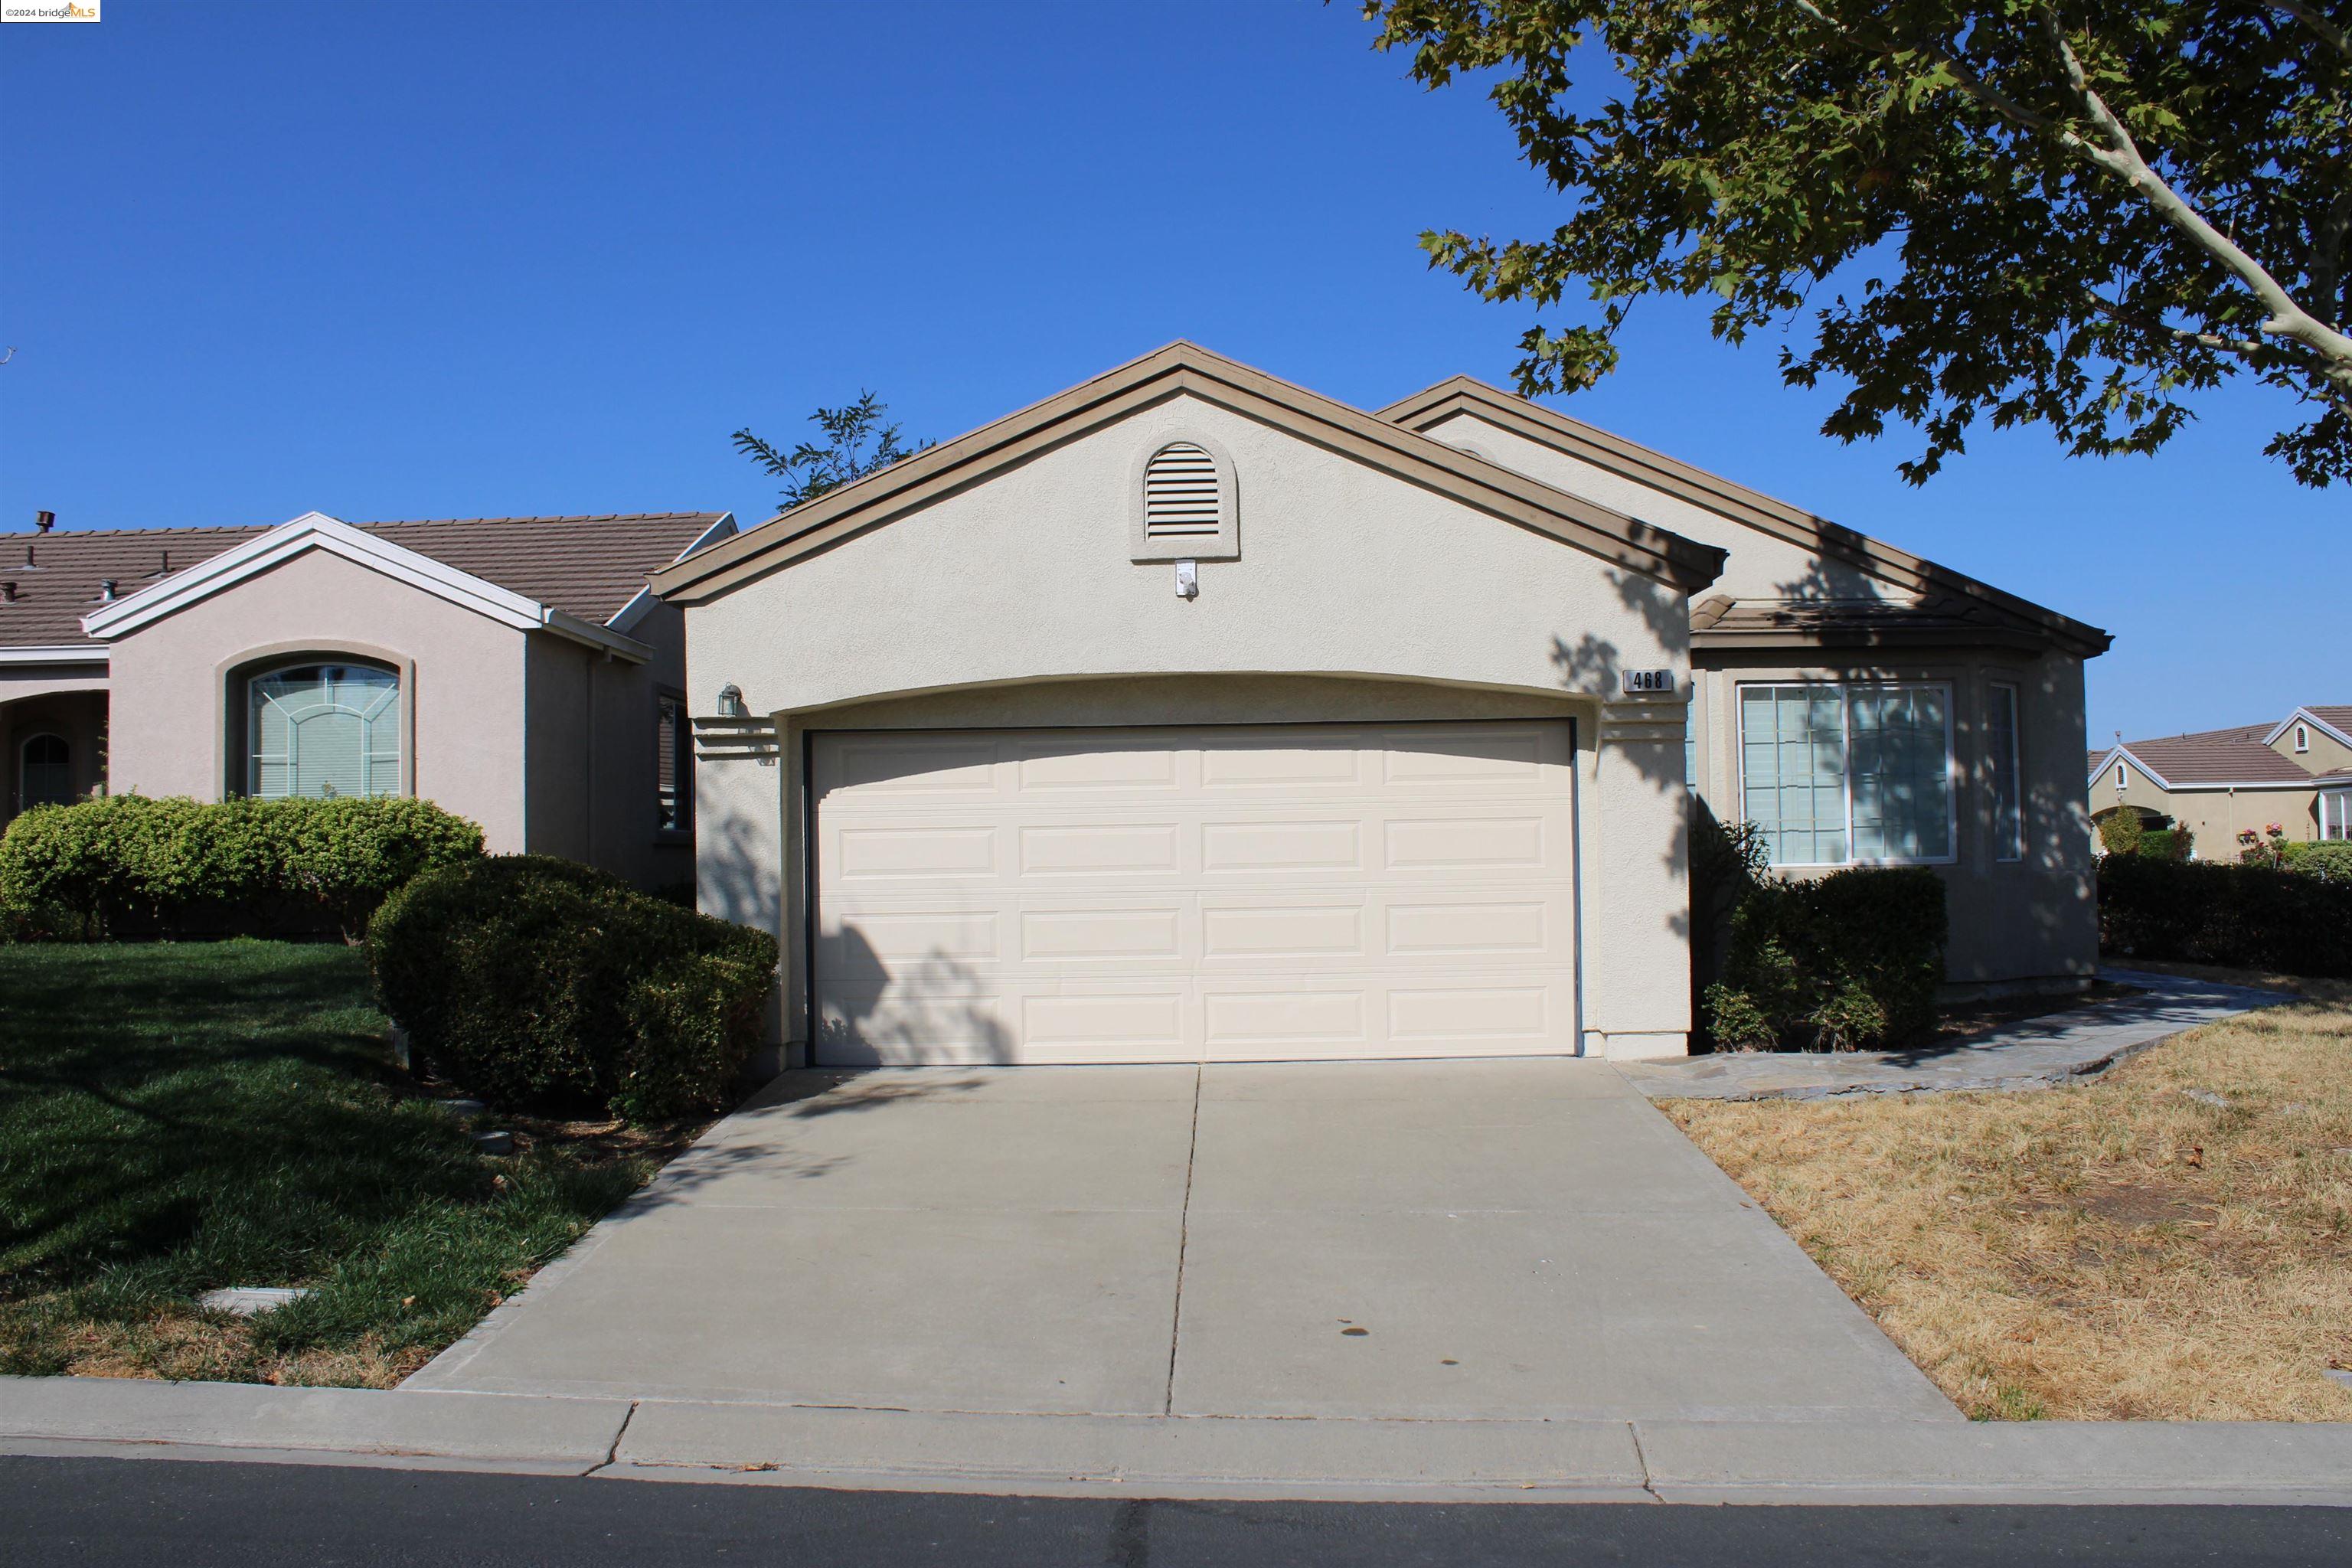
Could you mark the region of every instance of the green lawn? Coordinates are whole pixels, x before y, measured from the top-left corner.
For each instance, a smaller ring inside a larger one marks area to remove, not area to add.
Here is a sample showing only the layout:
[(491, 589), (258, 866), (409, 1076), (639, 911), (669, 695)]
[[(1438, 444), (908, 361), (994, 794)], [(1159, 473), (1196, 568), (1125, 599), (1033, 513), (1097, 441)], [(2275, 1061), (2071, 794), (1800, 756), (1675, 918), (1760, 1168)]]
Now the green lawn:
[[(602, 1128), (603, 1141), (539, 1136), (514, 1158), (483, 1159), (459, 1124), (425, 1103), (392, 1064), (360, 952), (345, 947), (237, 941), (220, 944), (0, 945), (0, 1373), (83, 1373), (383, 1386), (397, 1381), (453, 1340), (653, 1172), (653, 1152)], [(308, 1285), (308, 1298), (251, 1321), (198, 1311), (200, 1291), (236, 1286)]]

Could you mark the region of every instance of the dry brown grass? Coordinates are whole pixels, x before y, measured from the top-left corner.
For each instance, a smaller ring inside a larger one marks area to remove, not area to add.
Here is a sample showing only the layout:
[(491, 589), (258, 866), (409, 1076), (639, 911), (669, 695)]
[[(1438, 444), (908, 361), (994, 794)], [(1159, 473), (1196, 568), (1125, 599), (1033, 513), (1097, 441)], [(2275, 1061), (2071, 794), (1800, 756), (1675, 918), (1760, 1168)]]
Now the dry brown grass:
[(2026, 1093), (1875, 1097), (1825, 1101), (1668, 1102), (1661, 1108), (1769, 1211), (1968, 1414), (1987, 1418), (2352, 1420), (2352, 1391), (2322, 1374), (2352, 1364), (2352, 984), (2304, 981), (2305, 1001), (2198, 1030), (2082, 1085)]

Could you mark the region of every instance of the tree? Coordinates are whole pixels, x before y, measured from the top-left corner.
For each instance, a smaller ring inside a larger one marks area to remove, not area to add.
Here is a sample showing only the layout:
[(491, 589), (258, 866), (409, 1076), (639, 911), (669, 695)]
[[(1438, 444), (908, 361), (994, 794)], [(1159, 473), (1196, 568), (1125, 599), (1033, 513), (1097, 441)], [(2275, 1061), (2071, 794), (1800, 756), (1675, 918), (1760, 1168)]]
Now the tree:
[(1421, 238), (1431, 258), (1487, 300), (1557, 307), (1580, 279), (1593, 308), (1584, 321), (1528, 331), (1517, 374), (1522, 392), (1576, 391), (1615, 368), (1617, 334), (1643, 296), (1712, 297), (1711, 331), (1730, 343), (1778, 326), (1783, 379), (1801, 387), (1832, 377), (1846, 388), (1822, 430), (1846, 440), (1881, 436), (1890, 416), (1922, 427), (1926, 448), (1899, 471), (1923, 483), (1981, 416), (1999, 427), (2041, 422), (2074, 455), (2154, 451), (2192, 416), (2188, 396), (2246, 376), (2291, 398), (2266, 448), (2308, 486), (2352, 476), (2352, 273), (2344, 263), (2352, 218), (2352, 57), (2346, 0), (1363, 0), (1381, 49), (1412, 49), (1412, 75), (1431, 89), (1480, 72), (1530, 163), (1575, 207), (1549, 237), (1503, 241), (1433, 230)]
[(824, 446), (802, 442), (787, 457), (747, 428), (740, 429), (731, 437), (735, 447), (784, 482), (781, 494), (788, 508), (814, 499), (929, 447), (933, 443), (925, 440), (911, 447), (900, 445), (900, 425), (882, 423), (887, 408), (873, 391), (864, 391), (854, 404), (837, 408), (820, 407), (809, 417), (827, 437)]

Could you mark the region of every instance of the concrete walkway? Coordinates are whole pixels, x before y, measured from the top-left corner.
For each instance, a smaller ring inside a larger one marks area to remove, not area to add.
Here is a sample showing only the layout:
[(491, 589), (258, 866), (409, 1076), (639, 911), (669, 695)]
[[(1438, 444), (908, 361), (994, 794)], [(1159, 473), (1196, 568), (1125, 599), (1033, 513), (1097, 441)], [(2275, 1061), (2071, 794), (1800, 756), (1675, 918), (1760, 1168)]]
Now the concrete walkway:
[(971, 1415), (1423, 1422), (1913, 1421), (1960, 1424), (1958, 1413), (1766, 1215), (1603, 1061), (1545, 1060), (898, 1071), (790, 1075), (730, 1119), (407, 1385), (425, 1390)]
[(2010, 1090), (2050, 1087), (2092, 1074), (2190, 1029), (2251, 1010), (2296, 1000), (2284, 994), (2138, 971), (2105, 968), (2102, 978), (2137, 988), (2142, 994), (2020, 1022), (1966, 1041), (1902, 1051), (1837, 1053), (1717, 1053), (1680, 1060), (1620, 1064), (1627, 1081), (1652, 1099), (1753, 1100), (1953, 1090)]

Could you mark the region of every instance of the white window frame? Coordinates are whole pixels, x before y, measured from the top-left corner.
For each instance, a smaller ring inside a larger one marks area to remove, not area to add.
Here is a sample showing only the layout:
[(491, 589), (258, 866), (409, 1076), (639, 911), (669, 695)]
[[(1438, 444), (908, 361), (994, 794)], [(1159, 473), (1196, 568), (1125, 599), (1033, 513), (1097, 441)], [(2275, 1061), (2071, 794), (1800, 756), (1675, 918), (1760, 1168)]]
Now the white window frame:
[[(2022, 737), (2021, 689), (2019, 683), (1995, 680), (1988, 683), (1991, 694), (2008, 694), (2009, 787), (2015, 812), (2014, 824), (2000, 823), (1999, 780), (1990, 780), (1995, 821), (1994, 829), (1993, 861), (2003, 864), (2020, 863), (2026, 858), (2027, 816), (2022, 773)], [(1999, 715), (1988, 712), (1985, 751), (1990, 774), (1993, 755), (1992, 744)]]
[[(392, 703), (387, 715), (392, 724), (395, 746), (391, 759), (392, 788), (341, 798), (376, 799), (407, 797), (411, 792), (408, 785), (409, 739), (404, 705), (408, 696), (406, 671), (373, 657), (322, 653), (254, 667), (242, 679), (243, 719), (241, 794), (246, 798), (265, 800), (318, 798), (314, 796), (264, 795), (260, 788), (260, 772), (265, 763), (259, 747), (257, 706), (261, 683), (301, 669), (334, 668), (357, 668), (389, 677), (393, 683)], [(361, 764), (371, 780), (380, 759), (363, 752)], [(290, 768), (299, 768), (298, 754), (289, 752), (283, 763)]]
[(2309, 750), (2309, 732), (2307, 725), (2298, 723), (2294, 729), (2294, 750), (2297, 754), (2307, 753)]
[(2319, 792), (2317, 799), (2318, 836), (2322, 841), (2352, 841), (2352, 789), (2329, 789)]
[(2116, 772), (2116, 786), (2119, 792), (2129, 788), (2128, 766), (2125, 762), (2117, 761)]
[[(1836, 691), (1846, 736), (1845, 763), (1841, 780), (1846, 825), (1845, 837), (1849, 858), (1841, 861), (1770, 861), (1774, 868), (1804, 869), (1866, 866), (1943, 866), (1958, 864), (1958, 778), (1955, 743), (1954, 686), (1949, 680), (1882, 680), (1831, 681), (1797, 679), (1738, 682), (1734, 690), (1734, 704), (1738, 716), (1738, 783), (1741, 821), (1753, 821), (1747, 805), (1746, 689), (1826, 688)], [(1854, 857), (1851, 693), (1860, 690), (1938, 690), (1944, 698), (1948, 853), (1940, 857)]]

